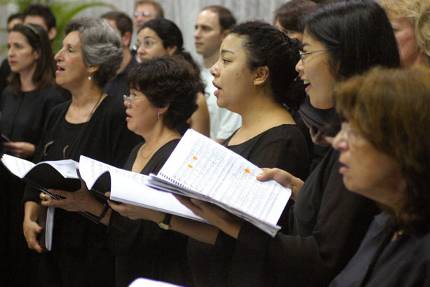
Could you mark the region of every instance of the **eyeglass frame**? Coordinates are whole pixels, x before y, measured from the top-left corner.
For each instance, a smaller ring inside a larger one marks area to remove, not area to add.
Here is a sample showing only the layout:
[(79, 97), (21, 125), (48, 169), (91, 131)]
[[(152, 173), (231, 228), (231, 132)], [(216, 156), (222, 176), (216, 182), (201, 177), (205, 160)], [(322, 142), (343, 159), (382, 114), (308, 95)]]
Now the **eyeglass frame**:
[(157, 44), (157, 41), (152, 39), (145, 39), (141, 42), (138, 41), (136, 46), (139, 48), (142, 46), (147, 48), (151, 48), (152, 47), (156, 44)]
[(142, 96), (137, 95), (137, 97), (134, 93), (130, 93), (129, 95), (124, 94), (123, 97), (124, 102), (126, 102), (132, 104), (137, 98), (141, 98)]
[(306, 58), (306, 57), (315, 53), (323, 52), (327, 52), (329, 50), (325, 49), (321, 49), (323, 50), (318, 50), (314, 51), (304, 52), (299, 50), (299, 52), (300, 60), (304, 62), (304, 61)]
[(153, 16), (153, 13), (147, 12), (135, 12), (134, 11), (133, 16), (136, 18), (140, 16), (143, 17), (149, 17)]

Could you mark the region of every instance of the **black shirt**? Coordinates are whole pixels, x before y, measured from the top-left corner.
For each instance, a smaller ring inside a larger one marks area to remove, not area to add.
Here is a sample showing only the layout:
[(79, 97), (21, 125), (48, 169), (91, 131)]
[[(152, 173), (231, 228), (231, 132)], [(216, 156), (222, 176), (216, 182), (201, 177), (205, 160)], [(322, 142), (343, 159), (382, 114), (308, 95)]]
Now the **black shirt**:
[(231, 286), (327, 286), (334, 276), (339, 273), (357, 250), (377, 209), (372, 202), (347, 190), (343, 184), (339, 171), (338, 152), (331, 149), (320, 163), (309, 176), (301, 190), (294, 206), (293, 220), (294, 224), (288, 226), (272, 238), (249, 224), (242, 225), (233, 261)]
[(5, 89), (1, 95), (0, 106), (1, 115), (0, 122), (0, 131), (7, 136), (13, 141), (24, 141), (37, 145), (40, 139), (42, 132), (44, 123), (49, 113), (54, 106), (66, 101), (66, 97), (58, 87), (50, 86), (41, 89), (28, 92), (22, 92), (15, 94), (10, 86)]
[[(135, 278), (144, 277), (186, 286), (190, 285), (189, 271), (186, 258), (186, 247), (187, 237), (176, 232), (161, 230), (158, 225), (152, 222), (143, 220), (131, 220), (114, 212), (110, 220), (109, 235), (110, 246), (116, 256), (116, 287), (127, 287)], [(172, 140), (160, 148), (151, 158), (141, 172), (143, 174), (158, 173), (180, 140)], [(136, 158), (138, 151), (142, 144), (140, 144), (134, 148), (125, 165), (125, 169), (131, 170)]]
[[(289, 170), (298, 177), (305, 178), (308, 172), (309, 162), (308, 150), (305, 138), (297, 125), (290, 125), (284, 124), (270, 129), (238, 145), (228, 145), (230, 138), (225, 141), (228, 148), (244, 157), (259, 167), (274, 168), (274, 167)], [(234, 265), (234, 254), (238, 247), (235, 240), (220, 232), (217, 239), (215, 246), (202, 243), (190, 239), (188, 254), (193, 273), (194, 282), (196, 286), (227, 286), (230, 280), (231, 272)], [(244, 263), (250, 255), (240, 252)], [(287, 224), (282, 216), (278, 224), (283, 225)], [(246, 264), (240, 266), (247, 270)], [(235, 286), (248, 286), (246, 285), (232, 285)]]
[(128, 75), (130, 71), (134, 66), (138, 64), (136, 59), (137, 58), (132, 56), (130, 63), (126, 66), (124, 70), (119, 73), (111, 80), (106, 84), (104, 90), (107, 94), (118, 97), (123, 98), (123, 95), (129, 95)]
[(400, 236), (395, 240), (391, 240), (393, 233), (391, 217), (386, 212), (376, 216), (369, 229), (358, 251), (345, 268), (331, 283), (329, 287), (360, 287), (367, 273), (369, 273), (365, 287), (395, 287), (430, 286), (430, 231), (423, 234), (404, 234)]

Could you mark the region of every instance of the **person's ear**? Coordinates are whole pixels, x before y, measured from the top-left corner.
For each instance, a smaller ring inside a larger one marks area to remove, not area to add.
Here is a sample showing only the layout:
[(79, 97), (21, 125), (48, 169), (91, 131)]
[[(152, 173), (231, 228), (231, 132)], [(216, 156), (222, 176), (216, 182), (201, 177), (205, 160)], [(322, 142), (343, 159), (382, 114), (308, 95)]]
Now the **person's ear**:
[(264, 85), (268, 79), (270, 74), (269, 69), (267, 66), (263, 66), (256, 68), (254, 72), (254, 85), (257, 86)]
[(123, 47), (127, 48), (130, 47), (132, 36), (133, 35), (129, 32), (125, 32), (123, 36), (121, 38)]
[(53, 27), (49, 29), (48, 33), (48, 37), (51, 42), (53, 41), (57, 34), (57, 29), (54, 27)]
[(175, 54), (177, 50), (177, 47), (175, 46), (170, 46), (172, 47), (167, 47), (166, 49), (169, 56), (171, 56)]
[(87, 69), (89, 76), (93, 76), (98, 70), (100, 66), (98, 65), (92, 65), (87, 68)]

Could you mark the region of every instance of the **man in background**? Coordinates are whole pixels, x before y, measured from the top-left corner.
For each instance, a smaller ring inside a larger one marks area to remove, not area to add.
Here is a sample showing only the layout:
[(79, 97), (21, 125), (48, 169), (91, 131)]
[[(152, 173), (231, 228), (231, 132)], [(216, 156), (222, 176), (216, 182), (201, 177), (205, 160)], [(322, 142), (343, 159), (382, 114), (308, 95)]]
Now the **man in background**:
[(48, 6), (40, 4), (30, 4), (23, 14), (25, 14), (24, 23), (27, 24), (33, 24), (38, 25), (45, 29), (51, 42), (53, 41), (57, 34), (56, 23), (56, 19), (50, 8)]
[(117, 96), (121, 97), (124, 95), (129, 95), (128, 79), (127, 79), (129, 70), (137, 63), (130, 50), (131, 41), (133, 32), (133, 24), (131, 18), (126, 14), (122, 12), (117, 11), (113, 11), (105, 13), (100, 17), (104, 19), (120, 34), (123, 53), (123, 59), (115, 77), (105, 85), (104, 91), (109, 95)]
[(213, 77), (209, 70), (218, 60), (220, 47), (223, 40), (227, 35), (230, 29), (236, 24), (236, 20), (230, 10), (222, 6), (216, 5), (212, 5), (206, 7), (201, 10), (197, 17), (194, 35), (196, 52), (202, 56), (203, 60), (203, 67), (201, 72), (201, 76), (206, 85), (205, 94), (210, 117), (210, 132), (211, 138), (219, 142), (222, 142), (229, 137), (236, 130), (241, 126), (241, 118), (238, 114), (228, 111), (227, 109), (221, 108), (217, 105), (217, 100), (214, 94), (215, 88), (212, 83)]

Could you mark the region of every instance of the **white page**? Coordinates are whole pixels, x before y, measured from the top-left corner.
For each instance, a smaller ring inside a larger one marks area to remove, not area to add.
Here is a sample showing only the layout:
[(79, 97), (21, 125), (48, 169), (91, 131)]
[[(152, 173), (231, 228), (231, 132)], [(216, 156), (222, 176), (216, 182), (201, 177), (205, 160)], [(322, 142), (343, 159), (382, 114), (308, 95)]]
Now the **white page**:
[(167, 179), (176, 184), (193, 190), (198, 193), (208, 196), (232, 208), (245, 213), (270, 225), (275, 226), (291, 194), (291, 190), (283, 187), (274, 181), (260, 182), (255, 178), (262, 170), (237, 154), (206, 137), (190, 129), (185, 134), (159, 173), (159, 176)]
[(130, 284), (129, 287), (178, 287), (178, 285), (175, 285), (168, 283), (152, 280), (148, 279), (141, 278), (137, 279)]
[(20, 178), (23, 178), (35, 165), (35, 164), (27, 160), (23, 159), (13, 156), (5, 154), (4, 153), (1, 159), (2, 163), (6, 166), (9, 171), (15, 175)]
[(42, 231), (45, 232), (45, 240), (44, 245), (45, 243), (45, 248), (49, 251), (51, 251), (52, 247), (53, 234), (54, 222), (55, 208), (53, 207), (48, 207), (46, 213), (47, 211), (45, 227), (45, 230)]
[(77, 174), (76, 170), (78, 163), (75, 161), (69, 159), (67, 160), (50, 161), (46, 161), (35, 164), (27, 160), (16, 157), (10, 155), (4, 154), (1, 159), (3, 163), (12, 173), (20, 178), (24, 178), (27, 173), (33, 168), (37, 165), (43, 164), (47, 164), (51, 166), (55, 169), (65, 178), (79, 178)]
[(197, 216), (189, 209), (177, 200), (172, 194), (153, 189), (146, 185), (147, 180), (147, 176), (145, 175), (117, 168), (87, 157), (83, 156), (80, 157), (79, 168), (82, 179), (92, 187), (99, 176), (108, 170), (111, 177), (111, 192), (110, 199), (121, 202), (149, 208), (189, 218), (200, 221), (204, 221), (203, 219)]

